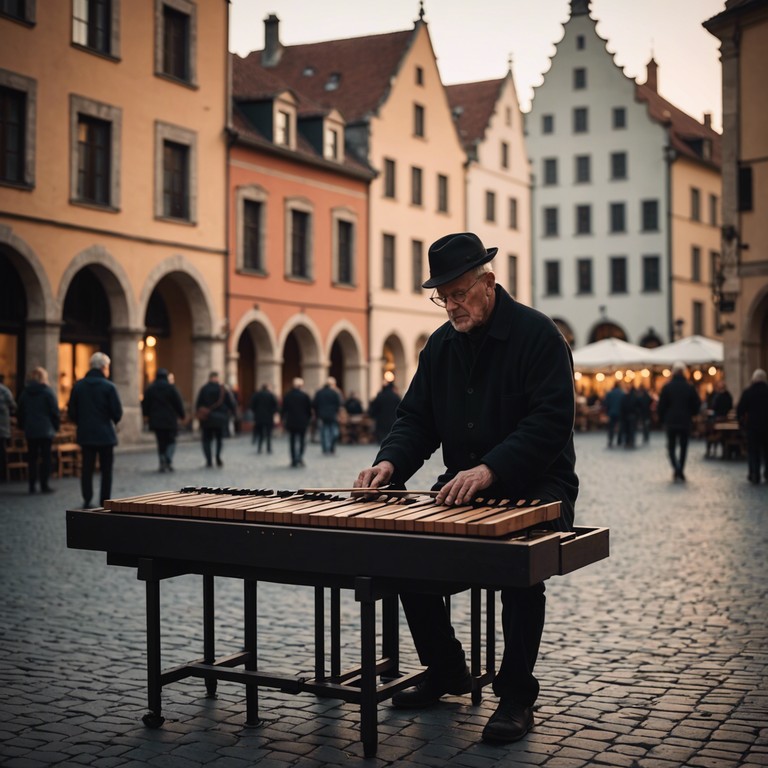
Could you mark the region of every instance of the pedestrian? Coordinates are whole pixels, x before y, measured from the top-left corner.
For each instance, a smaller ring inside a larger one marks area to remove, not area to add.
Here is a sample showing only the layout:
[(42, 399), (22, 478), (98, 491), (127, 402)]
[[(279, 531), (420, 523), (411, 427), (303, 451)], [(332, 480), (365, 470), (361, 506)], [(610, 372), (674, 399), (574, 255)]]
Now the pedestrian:
[(11, 416), (16, 412), (16, 404), (13, 395), (8, 387), (4, 383), (4, 375), (0, 373), (0, 482), (5, 482), (7, 471), (7, 446), (12, 434), (11, 425)]
[(304, 382), (302, 378), (296, 376), (292, 383), (292, 389), (285, 393), (282, 404), (281, 413), (283, 425), (289, 435), (289, 443), (291, 463), (291, 467), (301, 467), (306, 466), (303, 459), (305, 448), (306, 434), (312, 415), (312, 405), (310, 397), (303, 390)]
[(753, 372), (750, 385), (745, 389), (740, 398), (737, 407), (737, 416), (746, 432), (747, 443), (748, 475), (748, 481), (757, 485), (760, 481), (761, 461), (764, 469), (763, 478), (768, 482), (768, 378), (764, 369), (758, 368)]
[(146, 389), (142, 402), (142, 414), (147, 419), (149, 429), (155, 433), (159, 463), (159, 472), (173, 471), (173, 459), (176, 447), (176, 441), (179, 421), (184, 419), (185, 413), (183, 402), (179, 391), (170, 381), (169, 371), (164, 368), (158, 368), (156, 378)]
[(673, 468), (673, 480), (686, 481), (684, 472), (688, 443), (692, 427), (692, 419), (700, 411), (701, 403), (695, 389), (686, 379), (686, 365), (677, 361), (672, 367), (672, 378), (661, 390), (658, 405), (658, 414), (660, 422), (665, 426), (667, 438), (667, 449), (669, 460)]
[(278, 411), (278, 400), (272, 391), (269, 383), (263, 383), (260, 389), (251, 396), (250, 407), (254, 418), (252, 438), (252, 443), (257, 443), (257, 453), (261, 453), (264, 445), (268, 454), (272, 454), (271, 441), (275, 415)]
[(720, 379), (715, 383), (714, 390), (711, 401), (711, 408), (713, 420), (719, 422), (726, 420), (734, 405), (732, 396), (728, 389), (724, 379)]
[(385, 382), (369, 406), (369, 415), (374, 421), (374, 435), (377, 443), (381, 443), (388, 434), (394, 423), (396, 418), (397, 409), (401, 401), (393, 381)]
[(637, 392), (630, 382), (621, 404), (621, 431), (625, 448), (630, 449), (635, 447), (635, 437), (637, 429), (637, 425), (640, 414), (640, 404)]
[(218, 372), (212, 371), (209, 375), (208, 382), (199, 390), (195, 405), (196, 413), (202, 432), (202, 447), (207, 467), (212, 467), (214, 455), (211, 447), (215, 442), (215, 459), (217, 467), (223, 467), (222, 451), (223, 447), (223, 438), (229, 434), (229, 427), (230, 417), (236, 415), (236, 403), (233, 395), (224, 384), (220, 383)]
[(606, 395), (604, 401), (604, 405), (608, 421), (608, 431), (607, 436), (608, 444), (608, 448), (612, 448), (615, 438), (617, 445), (621, 445), (623, 440), (622, 427), (622, 408), (625, 395), (621, 383), (617, 381), (614, 386)]
[(355, 392), (351, 392), (344, 402), (344, 409), (347, 415), (347, 438), (351, 444), (357, 444), (360, 439), (360, 429), (364, 412), (362, 403)]
[[(446, 310), (448, 320), (431, 335), (419, 356), (418, 367), (398, 409), (398, 417), (370, 467), (360, 472), (353, 485), (359, 488), (403, 485), (441, 444), (445, 471), (434, 484), (436, 505), (468, 504), (477, 497), (561, 501), (562, 514), (553, 524), (558, 530), (571, 530), (578, 487), (573, 440), (575, 399), (570, 348), (555, 324), (543, 314), (515, 301), (496, 281), (488, 263), (498, 248), (486, 249), (474, 233), (445, 235), (429, 248), (430, 277), (422, 287), (434, 289), (431, 300)], [(545, 590), (543, 582), (529, 587), (502, 589), (504, 649), (501, 665), (492, 685), (501, 702), (483, 730), (484, 740), (510, 743), (523, 737), (533, 725), (533, 706), (540, 692), (534, 669), (544, 624)], [(428, 669), (417, 687), (394, 694), (393, 705), (399, 708), (422, 708), (436, 703), (442, 695), (468, 693), (472, 682), (461, 644), (456, 637), (441, 595), (406, 593), (400, 597), (421, 663)]]
[(27, 444), (27, 456), (29, 493), (34, 495), (39, 477), (40, 490), (44, 493), (51, 493), (55, 491), (49, 484), (52, 460), (52, 442), (60, 426), (60, 413), (55, 394), (50, 386), (47, 371), (41, 367), (35, 367), (29, 374), (26, 385), (19, 398), (18, 409), (18, 425), (24, 432)]
[(637, 394), (639, 421), (642, 433), (643, 444), (649, 444), (650, 434), (652, 414), (652, 407), (653, 401), (647, 387), (642, 385), (637, 389)]
[(122, 404), (116, 387), (109, 379), (111, 360), (104, 352), (95, 352), (90, 359), (90, 369), (84, 378), (77, 381), (72, 389), (68, 406), (68, 418), (77, 425), (76, 439), (82, 450), (81, 488), (84, 508), (90, 508), (93, 494), (93, 476), (97, 456), (101, 473), (100, 492), (100, 505), (111, 496), (114, 448), (118, 441), (116, 427), (123, 415)]
[(335, 453), (335, 447), (339, 432), (339, 412), (342, 406), (342, 400), (336, 385), (336, 379), (330, 375), (323, 387), (316, 392), (312, 404), (315, 416), (320, 426), (320, 431), (322, 451), (324, 455), (331, 455)]

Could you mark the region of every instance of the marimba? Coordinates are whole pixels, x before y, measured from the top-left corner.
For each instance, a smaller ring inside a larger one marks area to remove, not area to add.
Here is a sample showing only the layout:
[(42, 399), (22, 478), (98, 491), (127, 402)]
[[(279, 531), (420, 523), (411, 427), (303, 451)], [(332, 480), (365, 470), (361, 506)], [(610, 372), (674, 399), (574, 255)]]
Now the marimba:
[[(436, 506), (433, 493), (385, 491), (363, 495), (347, 490), (274, 491), (221, 488), (189, 488), (108, 501), (105, 509), (67, 511), (67, 546), (107, 552), (107, 564), (137, 567), (138, 578), (146, 582), (147, 627), (148, 712), (143, 719), (148, 727), (162, 726), (161, 691), (164, 685), (192, 676), (204, 678), (208, 695), (214, 695), (218, 679), (237, 681), (246, 685), (246, 722), (258, 723), (258, 686), (336, 698), (361, 705), (361, 736), (366, 757), (377, 752), (377, 704), (418, 681), (423, 672), (402, 675), (399, 666), (398, 592), (425, 591), (449, 595), (471, 589), (471, 643), (472, 701), (479, 704), (482, 687), (492, 681), (495, 671), (495, 589), (531, 585), (557, 574), (564, 574), (608, 556), (608, 530), (603, 528), (581, 528), (565, 533), (552, 530), (559, 513), (559, 503), (542, 504), (534, 500), (480, 500), (459, 507)], [(256, 590), (259, 581), (313, 586), (315, 590), (315, 678), (311, 679), (269, 673), (257, 668)], [(161, 665), (160, 632), (160, 580), (184, 574), (203, 575), (203, 658), (163, 672)], [(214, 580), (216, 576), (240, 578), (244, 583), (244, 647), (242, 653), (217, 660), (214, 645)], [(341, 671), (339, 589), (351, 589), (360, 607), (360, 666), (348, 671)], [(331, 592), (330, 674), (326, 670), (325, 633), (325, 589)], [(382, 601), (382, 655), (377, 659), (376, 602)], [(481, 658), (481, 591), (485, 589), (485, 664)]]

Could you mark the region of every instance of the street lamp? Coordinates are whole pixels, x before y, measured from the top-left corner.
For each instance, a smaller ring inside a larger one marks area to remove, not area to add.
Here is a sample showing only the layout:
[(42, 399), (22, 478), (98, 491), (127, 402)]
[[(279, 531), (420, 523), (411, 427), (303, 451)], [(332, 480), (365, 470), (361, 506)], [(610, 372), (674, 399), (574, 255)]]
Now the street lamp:
[(674, 321), (675, 329), (675, 338), (679, 339), (682, 338), (683, 331), (684, 319), (679, 318)]

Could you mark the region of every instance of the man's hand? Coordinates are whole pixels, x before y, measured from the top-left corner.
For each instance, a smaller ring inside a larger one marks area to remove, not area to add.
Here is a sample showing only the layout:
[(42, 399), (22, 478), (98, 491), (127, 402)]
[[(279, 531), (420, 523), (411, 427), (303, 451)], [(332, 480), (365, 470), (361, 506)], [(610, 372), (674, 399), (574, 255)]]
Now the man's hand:
[(481, 464), (475, 467), (460, 472), (439, 491), (435, 501), (437, 505), (460, 505), (470, 502), (477, 496), (478, 492), (490, 486), (496, 479), (491, 469), (486, 464)]
[(388, 484), (394, 472), (394, 465), (388, 461), (382, 461), (376, 465), (363, 470), (359, 474), (353, 485), (354, 488), (378, 488), (384, 485)]

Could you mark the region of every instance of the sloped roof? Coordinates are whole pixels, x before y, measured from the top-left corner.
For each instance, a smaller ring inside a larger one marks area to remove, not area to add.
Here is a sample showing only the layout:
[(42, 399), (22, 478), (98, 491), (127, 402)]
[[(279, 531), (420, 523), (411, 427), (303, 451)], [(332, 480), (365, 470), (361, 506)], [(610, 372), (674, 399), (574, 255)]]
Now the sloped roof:
[(463, 147), (468, 150), (476, 146), (483, 138), (501, 91), (504, 79), (492, 80), (444, 86), (448, 98), (457, 131)]
[[(720, 133), (684, 112), (665, 99), (655, 90), (646, 84), (636, 84), (635, 91), (637, 100), (647, 104), (650, 117), (664, 126), (669, 125), (671, 146), (680, 154), (720, 169), (722, 162), (722, 138)], [(705, 140), (710, 142), (711, 152), (709, 157), (702, 153), (702, 144)]]
[[(300, 110), (308, 108), (306, 102), (312, 102), (316, 112), (317, 106), (338, 109), (347, 123), (359, 122), (374, 114), (387, 95), (391, 82), (415, 34), (414, 30), (397, 32), (283, 47), (279, 63), (273, 67), (266, 68), (261, 65), (262, 51), (253, 51), (244, 58), (237, 56), (233, 57), (233, 93), (235, 100), (244, 100), (279, 84), (294, 91), (300, 100)], [(325, 87), (334, 78), (338, 85), (331, 90)]]

